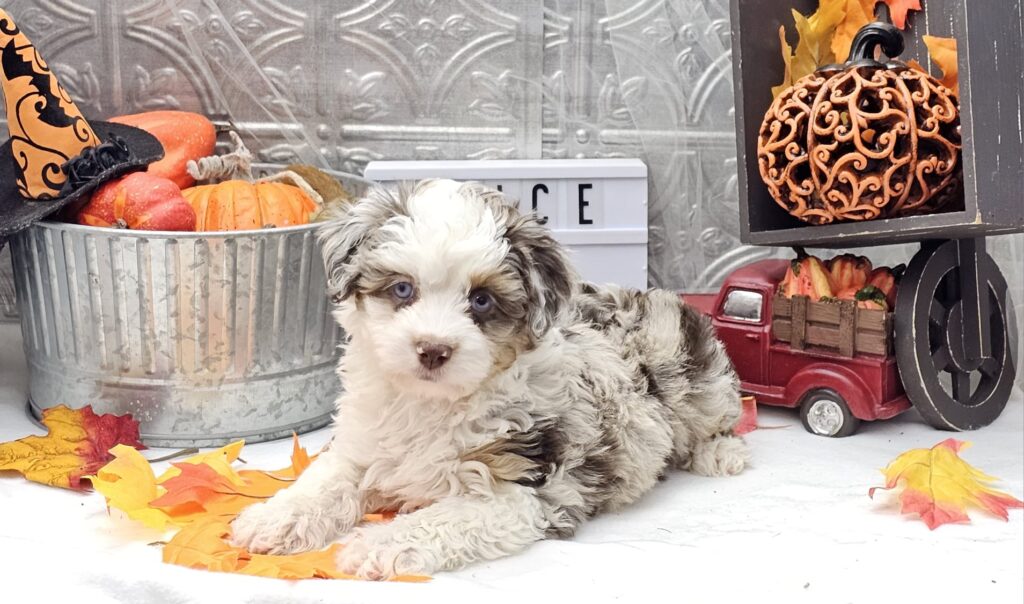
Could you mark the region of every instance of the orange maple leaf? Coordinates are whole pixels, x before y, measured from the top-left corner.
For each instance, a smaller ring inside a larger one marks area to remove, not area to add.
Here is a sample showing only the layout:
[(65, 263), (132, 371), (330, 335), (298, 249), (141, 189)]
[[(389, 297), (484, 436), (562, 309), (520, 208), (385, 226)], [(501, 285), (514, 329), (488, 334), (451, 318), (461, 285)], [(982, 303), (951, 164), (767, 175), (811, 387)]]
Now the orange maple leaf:
[(920, 0), (882, 0), (889, 8), (889, 12), (890, 18), (894, 25), (902, 30), (906, 30), (906, 23), (908, 14), (911, 10), (918, 11), (922, 10)]
[(139, 424), (129, 415), (95, 414), (90, 405), (76, 410), (60, 406), (44, 410), (41, 422), (48, 430), (47, 436), (32, 436), (0, 444), (0, 470), (15, 470), (29, 480), (53, 486), (79, 490), (87, 489), (82, 481), (114, 457), (108, 451), (116, 445), (122, 444), (138, 449), (146, 448), (139, 442)]
[(272, 472), (253, 470), (236, 471), (231, 465), (238, 457), (245, 442), (238, 441), (215, 450), (199, 454), (174, 464), (157, 478), (149, 463), (134, 450), (117, 448), (112, 451), (114, 459), (96, 472), (92, 480), (95, 488), (105, 496), (109, 507), (120, 509), (130, 517), (154, 528), (162, 529), (168, 522), (182, 527), (203, 517), (233, 518), (249, 505), (265, 500), (289, 485), (309, 464), (310, 457), (294, 436), (292, 466)]
[[(265, 500), (292, 483), (309, 465), (316, 456), (309, 456), (294, 436), (291, 466), (276, 471), (246, 470), (236, 471), (231, 464), (238, 459), (244, 442), (239, 442), (177, 462), (157, 479), (150, 465), (138, 452), (126, 447), (117, 447), (113, 450), (114, 460), (99, 470), (93, 480), (97, 490), (107, 498), (108, 506), (123, 510), (129, 517), (154, 528), (163, 529), (169, 524), (183, 527), (165, 546), (163, 554), (165, 562), (201, 569), (289, 579), (322, 578), (353, 578), (339, 572), (335, 566), (339, 545), (321, 551), (287, 556), (251, 554), (224, 541), (230, 533), (230, 523), (245, 507)], [(390, 520), (395, 514), (385, 512), (364, 515), (364, 522), (380, 522)], [(405, 577), (397, 580), (422, 581), (426, 577)]]
[(290, 485), (290, 481), (276, 479), (261, 471), (248, 470), (237, 473), (240, 482), (236, 483), (226, 476), (217, 472), (206, 464), (175, 464), (180, 473), (159, 484), (167, 491), (149, 503), (150, 507), (165, 509), (172, 517), (193, 519), (197, 517), (207, 516), (232, 518), (250, 505), (267, 499), (282, 489)]
[[(163, 562), (199, 569), (287, 579), (307, 579), (314, 578), (353, 579), (353, 575), (342, 573), (336, 569), (336, 558), (342, 546), (335, 544), (323, 550), (289, 555), (274, 555), (252, 554), (241, 548), (232, 546), (224, 540), (230, 535), (230, 527), (226, 521), (214, 519), (206, 519), (196, 522), (178, 532), (163, 549)], [(399, 576), (391, 580), (403, 582), (422, 582), (430, 579), (422, 576)]]
[(901, 454), (882, 471), (887, 480), (885, 487), (873, 487), (868, 491), (871, 498), (878, 488), (886, 490), (896, 488), (901, 481), (904, 487), (899, 497), (902, 513), (917, 513), (931, 530), (943, 524), (969, 521), (966, 511), (969, 506), (978, 507), (1004, 520), (1008, 520), (1008, 509), (1024, 507), (1024, 503), (1010, 495), (991, 488), (989, 484), (998, 480), (983, 473), (961, 459), (957, 454), (971, 444), (951, 438), (939, 443), (930, 449), (914, 449)]
[(831, 42), (831, 49), (837, 61), (845, 61), (849, 57), (852, 41), (861, 28), (874, 20), (874, 9), (879, 0), (845, 0), (845, 13), (843, 18), (836, 27)]

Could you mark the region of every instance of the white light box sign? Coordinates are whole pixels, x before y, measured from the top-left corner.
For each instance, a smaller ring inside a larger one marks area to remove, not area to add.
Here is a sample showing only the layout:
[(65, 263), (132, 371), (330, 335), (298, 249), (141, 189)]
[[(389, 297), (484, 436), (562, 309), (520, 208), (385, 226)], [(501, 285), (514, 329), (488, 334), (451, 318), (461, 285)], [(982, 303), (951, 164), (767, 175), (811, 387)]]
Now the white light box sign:
[(648, 231), (647, 198), (647, 166), (638, 159), (599, 159), (559, 160), (371, 161), (364, 172), (366, 178), (382, 183), (391, 183), (429, 178), (446, 178), (462, 181), (477, 181), (497, 189), (517, 201), (520, 212), (535, 211), (551, 230), (555, 239), (568, 248), (574, 264), (584, 279), (596, 283), (611, 283), (643, 290), (647, 288), (647, 253)]

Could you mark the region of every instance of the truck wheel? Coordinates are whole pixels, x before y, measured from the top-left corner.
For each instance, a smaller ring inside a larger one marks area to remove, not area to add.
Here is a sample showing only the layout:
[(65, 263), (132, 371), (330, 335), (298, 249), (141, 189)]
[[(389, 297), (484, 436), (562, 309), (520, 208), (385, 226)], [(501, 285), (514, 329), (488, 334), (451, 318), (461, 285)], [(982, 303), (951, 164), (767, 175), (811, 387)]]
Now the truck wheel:
[(801, 407), (801, 419), (806, 430), (817, 435), (829, 437), (845, 437), (853, 434), (859, 426), (860, 420), (853, 416), (843, 398), (833, 390), (827, 389), (817, 389), (807, 395)]

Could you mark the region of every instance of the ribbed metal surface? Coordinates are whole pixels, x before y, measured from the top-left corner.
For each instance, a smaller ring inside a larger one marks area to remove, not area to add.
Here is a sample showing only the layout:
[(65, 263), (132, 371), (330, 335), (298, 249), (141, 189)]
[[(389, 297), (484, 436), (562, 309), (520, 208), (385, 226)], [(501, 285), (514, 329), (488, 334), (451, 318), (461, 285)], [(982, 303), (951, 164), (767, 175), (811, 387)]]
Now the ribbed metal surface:
[(25, 347), (30, 371), (30, 404), (33, 412), (63, 403), (75, 407), (91, 404), (97, 412), (130, 413), (140, 420), (145, 443), (152, 445), (212, 445), (241, 437), (257, 442), (326, 424), (340, 387), (334, 370), (340, 333), (330, 315), (325, 293), (325, 277), (313, 226), (234, 233), (141, 233), (43, 222), (10, 240)]
[(0, 323), (7, 322), (17, 322), (18, 317), (11, 259), (9, 249), (4, 242), (0, 241)]

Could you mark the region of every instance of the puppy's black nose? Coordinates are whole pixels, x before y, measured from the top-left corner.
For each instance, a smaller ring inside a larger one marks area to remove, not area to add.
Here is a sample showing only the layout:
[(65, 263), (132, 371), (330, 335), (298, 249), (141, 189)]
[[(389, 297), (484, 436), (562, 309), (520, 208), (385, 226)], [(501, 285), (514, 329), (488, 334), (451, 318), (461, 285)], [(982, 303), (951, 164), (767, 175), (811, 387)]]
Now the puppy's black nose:
[(439, 368), (447, 362), (451, 356), (453, 351), (451, 346), (426, 342), (418, 342), (416, 348), (421, 365), (426, 368), (432, 370)]

